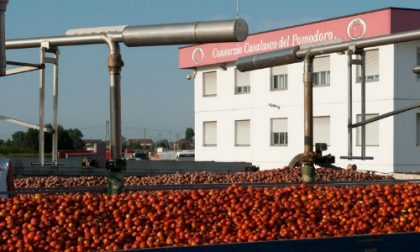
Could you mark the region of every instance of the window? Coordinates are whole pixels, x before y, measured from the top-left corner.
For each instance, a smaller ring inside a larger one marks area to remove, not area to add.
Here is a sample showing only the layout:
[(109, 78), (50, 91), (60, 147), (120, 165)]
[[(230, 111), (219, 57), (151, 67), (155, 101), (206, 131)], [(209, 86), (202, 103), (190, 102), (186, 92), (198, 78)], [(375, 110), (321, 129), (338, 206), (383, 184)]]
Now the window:
[(271, 91), (282, 90), (287, 90), (288, 88), (288, 82), (287, 65), (285, 66), (280, 66), (272, 67), (271, 72), (272, 72), (271, 85)]
[(420, 146), (420, 115), (418, 112), (416, 115), (416, 145), (419, 146)]
[(314, 80), (313, 85), (314, 87), (323, 86), (329, 86), (330, 84), (330, 57), (328, 56), (324, 56), (322, 57), (318, 57), (314, 58), (313, 65), (313, 76)]
[(250, 120), (239, 120), (235, 121), (235, 145), (238, 146), (250, 146)]
[(313, 125), (314, 129), (313, 128), (314, 136), (314, 144), (319, 143), (325, 143), (330, 146), (330, 118), (329, 116), (325, 116), (323, 117), (314, 117), (313, 121)]
[(210, 122), (204, 122), (203, 125), (203, 146), (217, 146), (217, 123), (216, 121), (212, 121)]
[[(378, 146), (379, 144), (379, 123), (380, 122), (376, 121), (365, 125), (367, 126), (366, 127), (366, 146)], [(357, 137), (356, 142), (357, 146), (361, 146), (361, 126), (357, 128)], [(366, 114), (366, 120), (372, 118), (376, 116), (378, 116), (378, 114)], [(357, 115), (357, 122), (361, 122), (361, 115)]]
[[(379, 80), (379, 50), (377, 49), (373, 50), (365, 51), (365, 78), (366, 82), (380, 81)], [(361, 67), (359, 64), (356, 68), (357, 80), (357, 82), (361, 83)], [(360, 56), (357, 57), (360, 58)]]
[(273, 118), (275, 119), (271, 119), (271, 145), (274, 146), (287, 146), (288, 142), (288, 131), (287, 122), (288, 122), (287, 118)]
[(217, 94), (217, 78), (216, 71), (211, 71), (213, 72), (207, 72), (203, 73), (203, 96), (216, 96)]
[(250, 72), (240, 72), (240, 71), (236, 69), (235, 72), (236, 77), (235, 80), (235, 94), (241, 94), (250, 93)]

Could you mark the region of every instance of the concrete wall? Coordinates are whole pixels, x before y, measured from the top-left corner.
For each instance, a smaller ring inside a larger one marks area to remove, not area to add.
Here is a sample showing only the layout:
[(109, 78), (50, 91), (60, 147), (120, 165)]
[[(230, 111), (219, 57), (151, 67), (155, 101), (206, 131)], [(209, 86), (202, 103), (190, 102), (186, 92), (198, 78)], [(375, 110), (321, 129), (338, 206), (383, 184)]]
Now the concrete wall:
[[(144, 160), (140, 161), (131, 160), (127, 160), (127, 168), (125, 174), (127, 176), (148, 176), (164, 174), (169, 174), (179, 172), (189, 172), (206, 171), (218, 173), (226, 173), (242, 171), (251, 166), (251, 163), (241, 162), (205, 162), (183, 161), (148, 161)], [(83, 168), (81, 165), (81, 160), (71, 159), (64, 159), (59, 161), (60, 165), (58, 168), (46, 167), (41, 167), (38, 165), (32, 165), (32, 163), (36, 163), (38, 159), (32, 158), (14, 158), (12, 160), (16, 170), (16, 177), (35, 176), (108, 176), (108, 170), (101, 168)]]

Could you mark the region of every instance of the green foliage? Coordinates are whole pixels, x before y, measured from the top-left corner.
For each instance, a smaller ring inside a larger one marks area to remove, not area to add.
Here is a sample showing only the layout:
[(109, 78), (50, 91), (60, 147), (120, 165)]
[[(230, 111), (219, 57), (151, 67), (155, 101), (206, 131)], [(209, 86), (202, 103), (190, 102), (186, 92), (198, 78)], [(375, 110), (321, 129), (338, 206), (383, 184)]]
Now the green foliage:
[[(0, 142), (0, 153), (4, 154), (17, 153), (38, 153), (39, 144), (38, 137), (39, 131), (34, 129), (28, 129), (27, 132), (19, 131), (14, 133), (10, 140)], [(82, 132), (78, 129), (71, 129), (65, 130), (60, 124), (58, 127), (58, 149), (80, 149), (84, 147), (85, 143), (82, 138), (83, 138)], [(45, 147), (45, 152), (52, 152), (52, 133), (44, 133)], [(47, 123), (46, 128), (52, 129), (52, 125)]]
[(194, 130), (191, 128), (187, 128), (185, 134), (185, 138), (187, 141), (192, 142), (193, 140), (193, 138), (195, 134)]

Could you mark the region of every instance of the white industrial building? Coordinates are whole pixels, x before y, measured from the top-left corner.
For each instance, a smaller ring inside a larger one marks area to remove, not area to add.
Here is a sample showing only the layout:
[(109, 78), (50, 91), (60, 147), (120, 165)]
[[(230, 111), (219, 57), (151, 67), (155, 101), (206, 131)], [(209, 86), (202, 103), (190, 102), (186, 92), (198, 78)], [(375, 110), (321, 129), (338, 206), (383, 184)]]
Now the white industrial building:
[[(239, 57), (296, 46), (306, 46), (312, 43), (324, 43), (368, 38), (411, 30), (420, 29), (420, 10), (393, 8), (386, 8), (357, 14), (279, 29), (250, 35), (246, 41), (238, 43), (206, 44), (189, 46), (180, 49), (180, 68), (193, 70), (195, 108), (195, 161), (242, 161), (251, 162), (262, 169), (282, 167), (288, 164), (295, 155), (303, 152), (304, 141), (303, 104), (303, 63), (298, 63), (247, 72), (239, 72), (235, 67), (235, 62)], [(314, 61), (314, 143), (328, 143), (328, 149), (325, 154), (330, 153), (336, 157), (336, 165), (344, 167), (351, 163), (357, 164), (359, 169), (389, 172), (420, 171), (420, 109), (416, 109), (377, 121), (366, 126), (366, 155), (373, 157), (373, 160), (348, 160), (339, 158), (347, 155), (348, 85), (348, 55), (339, 53), (319, 56)], [(366, 108), (367, 118), (395, 110), (404, 106), (420, 102), (420, 77), (412, 72), (413, 67), (420, 64), (420, 41), (413, 41), (370, 48), (366, 48)], [(353, 123), (360, 119), (360, 68), (353, 65)], [(360, 151), (360, 129), (353, 129), (353, 152), (356, 156)]]

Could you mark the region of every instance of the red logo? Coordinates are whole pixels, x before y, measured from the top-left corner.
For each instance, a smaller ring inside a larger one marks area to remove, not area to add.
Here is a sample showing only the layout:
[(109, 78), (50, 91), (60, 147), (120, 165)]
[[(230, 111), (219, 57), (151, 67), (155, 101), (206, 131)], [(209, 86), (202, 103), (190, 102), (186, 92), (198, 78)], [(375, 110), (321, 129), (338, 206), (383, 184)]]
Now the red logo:
[(354, 18), (356, 19), (351, 20), (348, 25), (347, 28), (347, 35), (348, 35), (350, 39), (354, 40), (362, 38), (365, 35), (367, 26), (366, 27), (366, 23), (363, 19), (359, 18)]
[(194, 63), (198, 65), (199, 64), (201, 63), (204, 58), (204, 53), (203, 49), (202, 49), (198, 47), (197, 49), (196, 47), (192, 53), (192, 59)]

